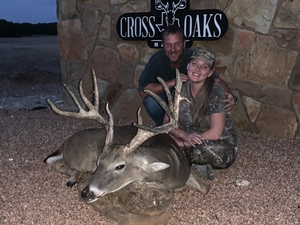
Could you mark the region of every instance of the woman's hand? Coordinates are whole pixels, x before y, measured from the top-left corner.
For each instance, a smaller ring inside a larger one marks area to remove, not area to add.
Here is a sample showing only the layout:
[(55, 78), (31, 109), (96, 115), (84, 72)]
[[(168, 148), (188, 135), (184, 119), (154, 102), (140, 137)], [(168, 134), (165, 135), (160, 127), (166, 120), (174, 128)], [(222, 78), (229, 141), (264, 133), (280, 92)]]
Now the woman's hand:
[(204, 139), (200, 134), (196, 133), (186, 133), (182, 139), (187, 142), (192, 146), (195, 147), (196, 144), (201, 144)]

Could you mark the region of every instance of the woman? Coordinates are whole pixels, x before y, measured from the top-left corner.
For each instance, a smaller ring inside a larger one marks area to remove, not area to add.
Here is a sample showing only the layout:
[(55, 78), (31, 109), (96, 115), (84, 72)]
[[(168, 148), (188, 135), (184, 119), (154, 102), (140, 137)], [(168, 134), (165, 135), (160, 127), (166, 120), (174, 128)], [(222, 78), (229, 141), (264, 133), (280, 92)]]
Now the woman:
[[(212, 180), (214, 177), (212, 168), (227, 168), (233, 163), (236, 157), (237, 143), (237, 137), (233, 123), (229, 115), (224, 109), (224, 100), (226, 97), (223, 88), (216, 82), (212, 76), (214, 72), (213, 68), (215, 60), (215, 54), (210, 50), (206, 48), (196, 48), (193, 52), (187, 67), (189, 81), (184, 83), (181, 90), (181, 95), (190, 101), (183, 101), (180, 102), (179, 128), (173, 130), (169, 133), (179, 146), (183, 147), (192, 166), (198, 175)], [(169, 118), (165, 115), (164, 123), (168, 122)]]

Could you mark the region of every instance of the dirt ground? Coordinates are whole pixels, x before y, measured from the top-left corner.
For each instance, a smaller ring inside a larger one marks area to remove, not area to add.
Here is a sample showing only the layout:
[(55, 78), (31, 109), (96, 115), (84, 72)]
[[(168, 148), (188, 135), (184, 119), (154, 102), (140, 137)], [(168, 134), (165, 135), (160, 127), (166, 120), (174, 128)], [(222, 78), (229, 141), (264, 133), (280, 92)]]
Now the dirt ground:
[(11, 38), (0, 38), (0, 72), (3, 72), (13, 70), (35, 70), (40, 71), (47, 72), (51, 74), (61, 74), (60, 65), (59, 51), (58, 44), (58, 40), (57, 36), (33, 36), (35, 37)]
[[(100, 127), (96, 122), (60, 116), (51, 111), (44, 102), (47, 97), (52, 98), (56, 97), (57, 102), (61, 104), (61, 94), (62, 88), (59, 67), (58, 47), (53, 37), (38, 37), (31, 40), (25, 39), (0, 40), (0, 79), (0, 177), (0, 224), (8, 225), (47, 224), (76, 225), (89, 224), (116, 225), (116, 223), (100, 215), (85, 203), (80, 201), (75, 186), (71, 189), (65, 186), (67, 176), (51, 169), (42, 162), (44, 158), (55, 150), (69, 137), (77, 131), (93, 127)], [(206, 182), (211, 185), (211, 191), (205, 196), (187, 187), (175, 194), (171, 206), (172, 215), (167, 225), (217, 224), (232, 225), (243, 224), (266, 225), (300, 224), (300, 140), (287, 140), (240, 132), (238, 142), (238, 156), (236, 162), (228, 169), (215, 171), (215, 180)], [(241, 185), (240, 180), (250, 182), (245, 186)], [(119, 126), (129, 121), (118, 121)], [(14, 105), (9, 99), (13, 98)], [(25, 98), (32, 95), (34, 98)]]
[(61, 74), (58, 41), (57, 36), (43, 36), (41, 37), (9, 38), (0, 38), (0, 77), (1, 81), (0, 98), (0, 108), (29, 109), (40, 107), (48, 107), (46, 99), (51, 98), (54, 102), (58, 103), (62, 101), (62, 95)]

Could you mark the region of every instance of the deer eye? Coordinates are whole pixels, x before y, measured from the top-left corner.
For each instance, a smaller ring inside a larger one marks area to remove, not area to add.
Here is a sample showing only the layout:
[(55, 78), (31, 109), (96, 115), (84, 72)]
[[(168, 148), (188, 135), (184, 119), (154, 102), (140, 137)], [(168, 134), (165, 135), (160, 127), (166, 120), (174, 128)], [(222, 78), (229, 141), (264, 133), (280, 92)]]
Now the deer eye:
[(126, 166), (123, 164), (117, 166), (116, 165), (115, 170), (120, 170), (124, 168)]

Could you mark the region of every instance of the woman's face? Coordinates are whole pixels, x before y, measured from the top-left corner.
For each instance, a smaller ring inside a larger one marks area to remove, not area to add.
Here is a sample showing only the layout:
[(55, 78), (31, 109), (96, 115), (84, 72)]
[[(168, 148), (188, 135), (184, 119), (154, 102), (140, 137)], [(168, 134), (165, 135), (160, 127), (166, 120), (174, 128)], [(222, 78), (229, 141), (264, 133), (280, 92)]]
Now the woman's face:
[(194, 58), (188, 63), (187, 68), (189, 80), (193, 82), (198, 83), (205, 81), (205, 79), (213, 74), (214, 70), (213, 68), (204, 61), (200, 59), (196, 58)]

